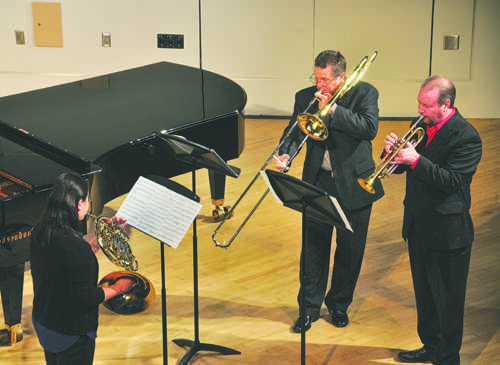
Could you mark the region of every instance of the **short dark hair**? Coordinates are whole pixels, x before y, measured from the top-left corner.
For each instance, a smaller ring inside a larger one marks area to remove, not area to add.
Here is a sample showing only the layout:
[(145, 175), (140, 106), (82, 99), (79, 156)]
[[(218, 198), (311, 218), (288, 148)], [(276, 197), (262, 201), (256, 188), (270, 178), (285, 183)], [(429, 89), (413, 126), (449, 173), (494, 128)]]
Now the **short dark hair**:
[(325, 68), (330, 65), (332, 66), (332, 69), (335, 76), (339, 76), (342, 73), (346, 71), (346, 62), (345, 58), (339, 51), (329, 50), (325, 50), (320, 52), (315, 59), (314, 66), (321, 68)]
[(439, 105), (443, 105), (446, 101), (450, 100), (450, 107), (453, 107), (456, 95), (456, 89), (454, 85), (450, 80), (438, 75), (437, 75), (426, 78), (422, 84), (421, 89), (425, 87), (434, 88), (439, 89), (439, 94), (438, 101)]

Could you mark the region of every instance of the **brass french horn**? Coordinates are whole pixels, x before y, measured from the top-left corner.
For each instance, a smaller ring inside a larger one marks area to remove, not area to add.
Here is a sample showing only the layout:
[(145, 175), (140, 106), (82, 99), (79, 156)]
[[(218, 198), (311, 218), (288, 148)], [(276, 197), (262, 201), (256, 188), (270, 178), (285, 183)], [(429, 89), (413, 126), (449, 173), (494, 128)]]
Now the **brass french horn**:
[(103, 303), (104, 307), (118, 314), (135, 314), (143, 311), (150, 307), (155, 297), (155, 291), (151, 282), (144, 276), (137, 272), (139, 266), (138, 261), (132, 252), (129, 242), (129, 237), (124, 227), (110, 219), (103, 217), (99, 217), (89, 214), (89, 216), (95, 219), (95, 229), (97, 242), (105, 256), (114, 264), (127, 270), (109, 273), (100, 280), (98, 285), (104, 288), (113, 285), (118, 280), (122, 278), (127, 278), (133, 280), (136, 284), (132, 289), (127, 292), (109, 299)]

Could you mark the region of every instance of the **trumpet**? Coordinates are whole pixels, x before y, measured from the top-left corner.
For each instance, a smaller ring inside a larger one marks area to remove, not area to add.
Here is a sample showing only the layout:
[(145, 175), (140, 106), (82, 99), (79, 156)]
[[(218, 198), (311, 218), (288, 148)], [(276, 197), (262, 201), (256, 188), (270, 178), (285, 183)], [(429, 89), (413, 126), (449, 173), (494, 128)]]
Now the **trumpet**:
[(323, 120), (337, 101), (348, 91), (357, 84), (368, 68), (373, 62), (378, 53), (376, 50), (369, 59), (367, 55), (362, 59), (351, 75), (339, 88), (331, 97), (325, 106), (320, 109), (318, 113), (312, 114), (307, 112), (320, 98), (314, 97), (303, 113), (299, 114), (296, 121), (290, 128), (279, 144), (272, 152), (228, 212), (213, 232), (212, 239), (217, 247), (228, 248), (260, 205), (269, 192), (269, 188), (267, 188), (244, 219), (227, 242), (221, 243), (215, 237), (228, 218), (233, 216), (234, 211), (244, 197), (249, 191), (260, 175), (261, 171), (265, 169), (271, 159), (276, 158), (275, 154), (278, 152), (282, 145), (292, 132), (298, 126), (305, 136), (297, 148), (295, 152), (291, 154), (286, 164), (281, 170), (281, 172), (287, 172), (292, 162), (301, 150), (306, 141), (310, 138), (316, 141), (320, 141), (325, 140), (328, 136), (328, 129)]
[(376, 180), (377, 179), (381, 179), (393, 173), (398, 166), (397, 164), (392, 164), (395, 158), (401, 150), (405, 147), (407, 143), (414, 147), (421, 142), (425, 135), (425, 131), (420, 125), (424, 117), (422, 114), (418, 119), (405, 134), (402, 138), (398, 140), (389, 153), (388, 153), (382, 158), (374, 172), (365, 180), (365, 179), (358, 178), (358, 183), (367, 191), (372, 194), (376, 192), (373, 186)]

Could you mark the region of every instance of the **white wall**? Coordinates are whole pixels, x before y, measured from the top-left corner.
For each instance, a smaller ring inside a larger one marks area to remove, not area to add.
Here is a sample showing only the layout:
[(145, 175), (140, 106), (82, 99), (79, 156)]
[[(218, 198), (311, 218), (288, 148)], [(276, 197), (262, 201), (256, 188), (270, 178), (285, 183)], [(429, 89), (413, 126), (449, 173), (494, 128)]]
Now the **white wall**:
[[(352, 69), (363, 56), (377, 49), (380, 54), (363, 79), (376, 85), (380, 93), (381, 117), (406, 117), (416, 115), (416, 97), (420, 83), (431, 71), (451, 78), (457, 86), (457, 104), (464, 115), (471, 118), (499, 118), (500, 69), (498, 63), (500, 52), (500, 23), (496, 18), (500, 11), (500, 0), (435, 0), (434, 38), (431, 37), (432, 0), (274, 0), (179, 0), (85, 0), (60, 0), (62, 10), (63, 48), (34, 47), (31, 0), (0, 0), (0, 96), (18, 93), (164, 60), (199, 67), (200, 53), (199, 26), (201, 20), (201, 41), (202, 67), (228, 77), (239, 83), (248, 92), (247, 115), (290, 115), (295, 91), (308, 85), (314, 57), (321, 49), (329, 48), (341, 50), (348, 60), (348, 70)], [(156, 47), (156, 33), (184, 34), (184, 49), (160, 49)], [(462, 37), (460, 51), (442, 51), (442, 35), (457, 33)], [(112, 48), (102, 48), (99, 43), (102, 31), (111, 33)], [(24, 30), (26, 45), (15, 45), (15, 30)]]

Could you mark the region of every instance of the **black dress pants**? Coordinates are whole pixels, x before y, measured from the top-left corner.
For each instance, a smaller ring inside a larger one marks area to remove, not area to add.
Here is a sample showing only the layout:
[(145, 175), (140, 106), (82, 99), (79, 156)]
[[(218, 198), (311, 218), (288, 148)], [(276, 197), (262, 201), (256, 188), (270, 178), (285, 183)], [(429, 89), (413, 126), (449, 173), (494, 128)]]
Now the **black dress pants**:
[[(302, 293), (306, 315), (319, 316), (321, 307), (324, 299), (327, 309), (348, 311), (347, 310), (353, 299), (354, 292), (362, 265), (372, 205), (371, 204), (363, 208), (356, 210), (344, 210), (354, 232), (336, 228), (336, 244), (330, 288), (325, 298), (328, 282), (331, 252), (332, 237), (334, 226), (312, 220), (305, 221), (306, 247), (306, 255), (305, 270), (301, 273), (302, 281), (298, 296), (299, 308), (301, 304)], [(333, 178), (327, 174), (322, 173), (316, 185), (335, 197), (337, 196)], [(302, 269), (303, 252), (301, 258), (301, 267)]]
[(408, 246), (412, 277), (416, 301), (417, 317), (417, 331), (421, 341), (428, 350), (435, 354), (434, 364), (445, 365), (460, 365), (459, 351), (462, 343), (465, 299), (466, 295), (466, 287), (470, 261), (471, 247), (467, 246), (462, 248), (446, 250), (435, 250), (426, 248), (422, 241), (409, 237)]

